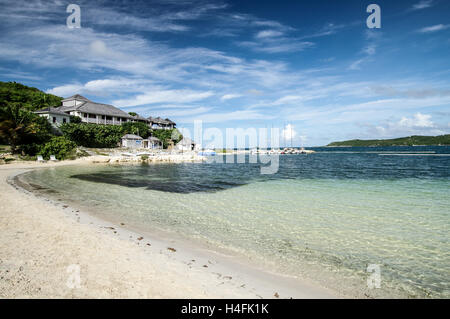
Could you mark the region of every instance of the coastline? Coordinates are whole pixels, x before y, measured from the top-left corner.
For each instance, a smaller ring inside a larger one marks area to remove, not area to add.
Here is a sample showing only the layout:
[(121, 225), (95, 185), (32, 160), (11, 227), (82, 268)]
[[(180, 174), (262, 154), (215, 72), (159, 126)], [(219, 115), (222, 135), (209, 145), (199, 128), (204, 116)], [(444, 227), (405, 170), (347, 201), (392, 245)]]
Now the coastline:
[[(0, 241), (2, 248), (0, 262), (0, 297), (5, 298), (192, 298), (332, 298), (342, 297), (335, 292), (310, 282), (275, 274), (235, 261), (232, 257), (216, 252), (192, 247), (175, 239), (162, 239), (154, 234), (142, 235), (124, 227), (95, 217), (86, 212), (76, 210), (65, 204), (36, 196), (12, 182), (12, 178), (32, 169), (65, 165), (84, 164), (94, 165), (92, 159), (53, 163), (14, 163), (0, 166), (0, 200), (1, 218)], [(66, 283), (71, 274), (67, 272), (69, 265), (79, 265), (81, 282), (79, 288), (70, 289)]]

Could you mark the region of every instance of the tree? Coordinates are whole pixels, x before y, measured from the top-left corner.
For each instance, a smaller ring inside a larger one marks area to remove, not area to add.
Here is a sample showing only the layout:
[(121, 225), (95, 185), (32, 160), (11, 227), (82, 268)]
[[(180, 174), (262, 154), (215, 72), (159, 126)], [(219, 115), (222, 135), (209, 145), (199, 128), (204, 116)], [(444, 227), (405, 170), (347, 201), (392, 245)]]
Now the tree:
[(56, 159), (62, 160), (66, 159), (69, 155), (73, 153), (73, 151), (76, 147), (76, 143), (69, 140), (63, 136), (53, 137), (51, 140), (41, 147), (39, 154), (43, 156), (44, 158), (49, 159), (51, 155), (55, 155)]
[(70, 123), (81, 123), (82, 121), (82, 119), (80, 117), (71, 115), (70, 118)]
[(171, 140), (175, 143), (174, 144), (178, 143), (183, 137), (179, 131), (175, 128), (174, 129), (164, 130), (166, 129), (153, 130), (152, 132), (152, 136), (156, 137), (162, 141), (163, 143), (163, 148), (167, 148)]
[(120, 140), (123, 135), (121, 126), (113, 125), (103, 125), (83, 123), (66, 123), (60, 126), (60, 129), (65, 137), (70, 140), (81, 146), (99, 148), (112, 148), (117, 147)]
[(147, 124), (140, 122), (124, 122), (126, 123), (122, 123), (121, 128), (122, 126), (122, 131), (123, 135), (128, 134), (133, 134), (138, 135), (145, 139), (146, 138), (150, 135), (150, 130)]
[(137, 116), (137, 113), (133, 112), (128, 112), (129, 115), (133, 116)]
[(46, 107), (52, 107), (61, 105), (62, 98), (54, 95), (45, 93), (36, 88), (26, 86), (19, 83), (13, 82), (0, 82), (0, 101), (4, 102), (13, 103), (20, 103), (22, 107), (30, 111), (34, 111)]
[(47, 141), (51, 138), (51, 126), (47, 120), (25, 109), (21, 103), (2, 102), (0, 106), (0, 137), (5, 140), (10, 144), (12, 153), (22, 149), (22, 153), (26, 153), (32, 155), (38, 150), (37, 144), (38, 145)]

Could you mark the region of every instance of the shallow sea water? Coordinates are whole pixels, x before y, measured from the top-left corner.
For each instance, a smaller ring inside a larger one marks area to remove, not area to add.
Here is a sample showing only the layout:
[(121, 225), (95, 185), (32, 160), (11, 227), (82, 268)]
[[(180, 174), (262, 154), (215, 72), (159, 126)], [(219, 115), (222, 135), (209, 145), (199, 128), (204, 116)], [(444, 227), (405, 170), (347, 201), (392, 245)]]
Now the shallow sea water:
[[(318, 153), (307, 155), (281, 155), (278, 173), (271, 175), (260, 175), (260, 164), (198, 163), (121, 166), (70, 166), (38, 170), (28, 173), (23, 177), (30, 183), (41, 186), (46, 196), (86, 207), (106, 218), (150, 230), (155, 229), (198, 241), (244, 256), (253, 262), (264, 265), (276, 272), (308, 278), (352, 296), (397, 297), (427, 297), (450, 298), (450, 235), (450, 147), (399, 147), (395, 148), (317, 148)], [(368, 289), (366, 283), (368, 276), (367, 267), (372, 264), (378, 265), (381, 272), (381, 289)]]

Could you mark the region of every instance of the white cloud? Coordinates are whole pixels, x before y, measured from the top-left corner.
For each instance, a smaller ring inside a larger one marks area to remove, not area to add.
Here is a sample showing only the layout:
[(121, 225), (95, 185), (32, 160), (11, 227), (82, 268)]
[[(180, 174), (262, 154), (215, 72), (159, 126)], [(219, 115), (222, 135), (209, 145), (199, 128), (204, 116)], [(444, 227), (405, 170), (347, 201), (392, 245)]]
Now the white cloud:
[(365, 48), (364, 48), (363, 52), (367, 54), (368, 55), (374, 55), (376, 52), (376, 46), (373, 44), (370, 45)]
[(222, 100), (224, 101), (232, 99), (238, 98), (242, 96), (241, 94), (226, 94), (222, 96), (221, 99)]
[(287, 125), (286, 125), (282, 131), (282, 134), (281, 134), (283, 138), (284, 139), (288, 141), (295, 138), (297, 135), (297, 134), (296, 130), (295, 130), (293, 125), (289, 124)]
[(214, 93), (209, 91), (203, 92), (199, 91), (187, 90), (160, 90), (158, 91), (154, 91), (143, 94), (137, 95), (135, 97), (128, 99), (121, 99), (113, 101), (114, 104), (118, 106), (135, 106), (148, 104), (163, 103), (186, 103), (203, 100), (213, 95)]
[(418, 128), (425, 128), (434, 127), (434, 123), (431, 120), (431, 115), (416, 113), (412, 118), (402, 117), (400, 121), (398, 122), (399, 126), (401, 126), (411, 128), (417, 127)]
[(422, 28), (417, 31), (420, 33), (428, 33), (435, 32), (443, 30), (450, 28), (450, 25), (438, 24), (436, 25), (430, 26)]
[(182, 117), (191, 116), (208, 112), (213, 108), (210, 107), (192, 107), (194, 108), (186, 109), (177, 109), (179, 110), (162, 108), (160, 109), (152, 109), (151, 111), (147, 111), (143, 110), (142, 111), (146, 113), (157, 114), (163, 118), (168, 117)]
[(401, 137), (413, 135), (435, 135), (448, 134), (449, 127), (444, 125), (438, 125), (432, 121), (432, 116), (429, 114), (423, 114), (419, 112), (409, 117), (404, 116), (399, 120), (390, 120), (377, 125), (366, 125), (368, 135), (372, 138), (386, 138)]
[(269, 120), (275, 117), (272, 115), (267, 115), (254, 110), (236, 110), (236, 111), (220, 113), (209, 113), (196, 116), (192, 117), (188, 117), (180, 120), (183, 123), (192, 123), (196, 120), (201, 120), (206, 123), (215, 123), (232, 121), (251, 120)]
[(279, 31), (275, 30), (265, 30), (258, 32), (255, 37), (261, 39), (261, 38), (276, 37), (283, 35), (283, 33)]
[(314, 47), (314, 43), (306, 41), (299, 41), (296, 39), (282, 37), (284, 38), (264, 38), (263, 37), (264, 41), (258, 42), (250, 41), (246, 41), (238, 42), (237, 44), (243, 47), (247, 47), (255, 51), (260, 52), (268, 53), (272, 54), (277, 53), (298, 52), (310, 48)]
[(68, 85), (64, 85), (53, 88), (46, 91), (47, 93), (52, 94), (63, 97), (67, 97), (75, 94), (79, 92), (81, 93), (82, 91), (83, 85), (79, 84), (66, 84)]
[(351, 65), (349, 67), (350, 70), (360, 70), (361, 67), (359, 66), (367, 59), (363, 58), (361, 59), (359, 59), (351, 63)]
[(85, 84), (75, 83), (58, 86), (48, 90), (47, 93), (49, 93), (65, 97), (77, 94), (83, 94), (99, 96), (106, 96), (115, 95), (123, 93), (144, 92), (147, 90), (159, 88), (151, 84), (154, 83), (150, 80), (118, 77), (119, 78), (110, 78), (94, 80), (86, 82)]
[(419, 10), (427, 8), (432, 6), (433, 4), (433, 0), (423, 0), (417, 3), (412, 6), (412, 10)]

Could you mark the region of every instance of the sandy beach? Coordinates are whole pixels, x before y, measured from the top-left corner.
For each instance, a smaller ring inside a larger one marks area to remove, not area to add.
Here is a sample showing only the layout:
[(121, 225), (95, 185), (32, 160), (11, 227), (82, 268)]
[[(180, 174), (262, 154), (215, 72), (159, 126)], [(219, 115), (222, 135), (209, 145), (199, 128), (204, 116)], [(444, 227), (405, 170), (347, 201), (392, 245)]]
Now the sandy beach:
[(336, 298), (337, 294), (314, 283), (278, 275), (240, 263), (232, 257), (208, 250), (194, 249), (177, 240), (170, 240), (139, 234), (128, 229), (123, 225), (112, 224), (94, 217), (85, 212), (76, 210), (61, 202), (57, 203), (36, 196), (15, 185), (11, 178), (28, 170), (45, 167), (76, 164), (85, 165), (96, 165), (84, 159), (57, 163), (19, 163), (0, 165), (0, 298), (7, 298)]

